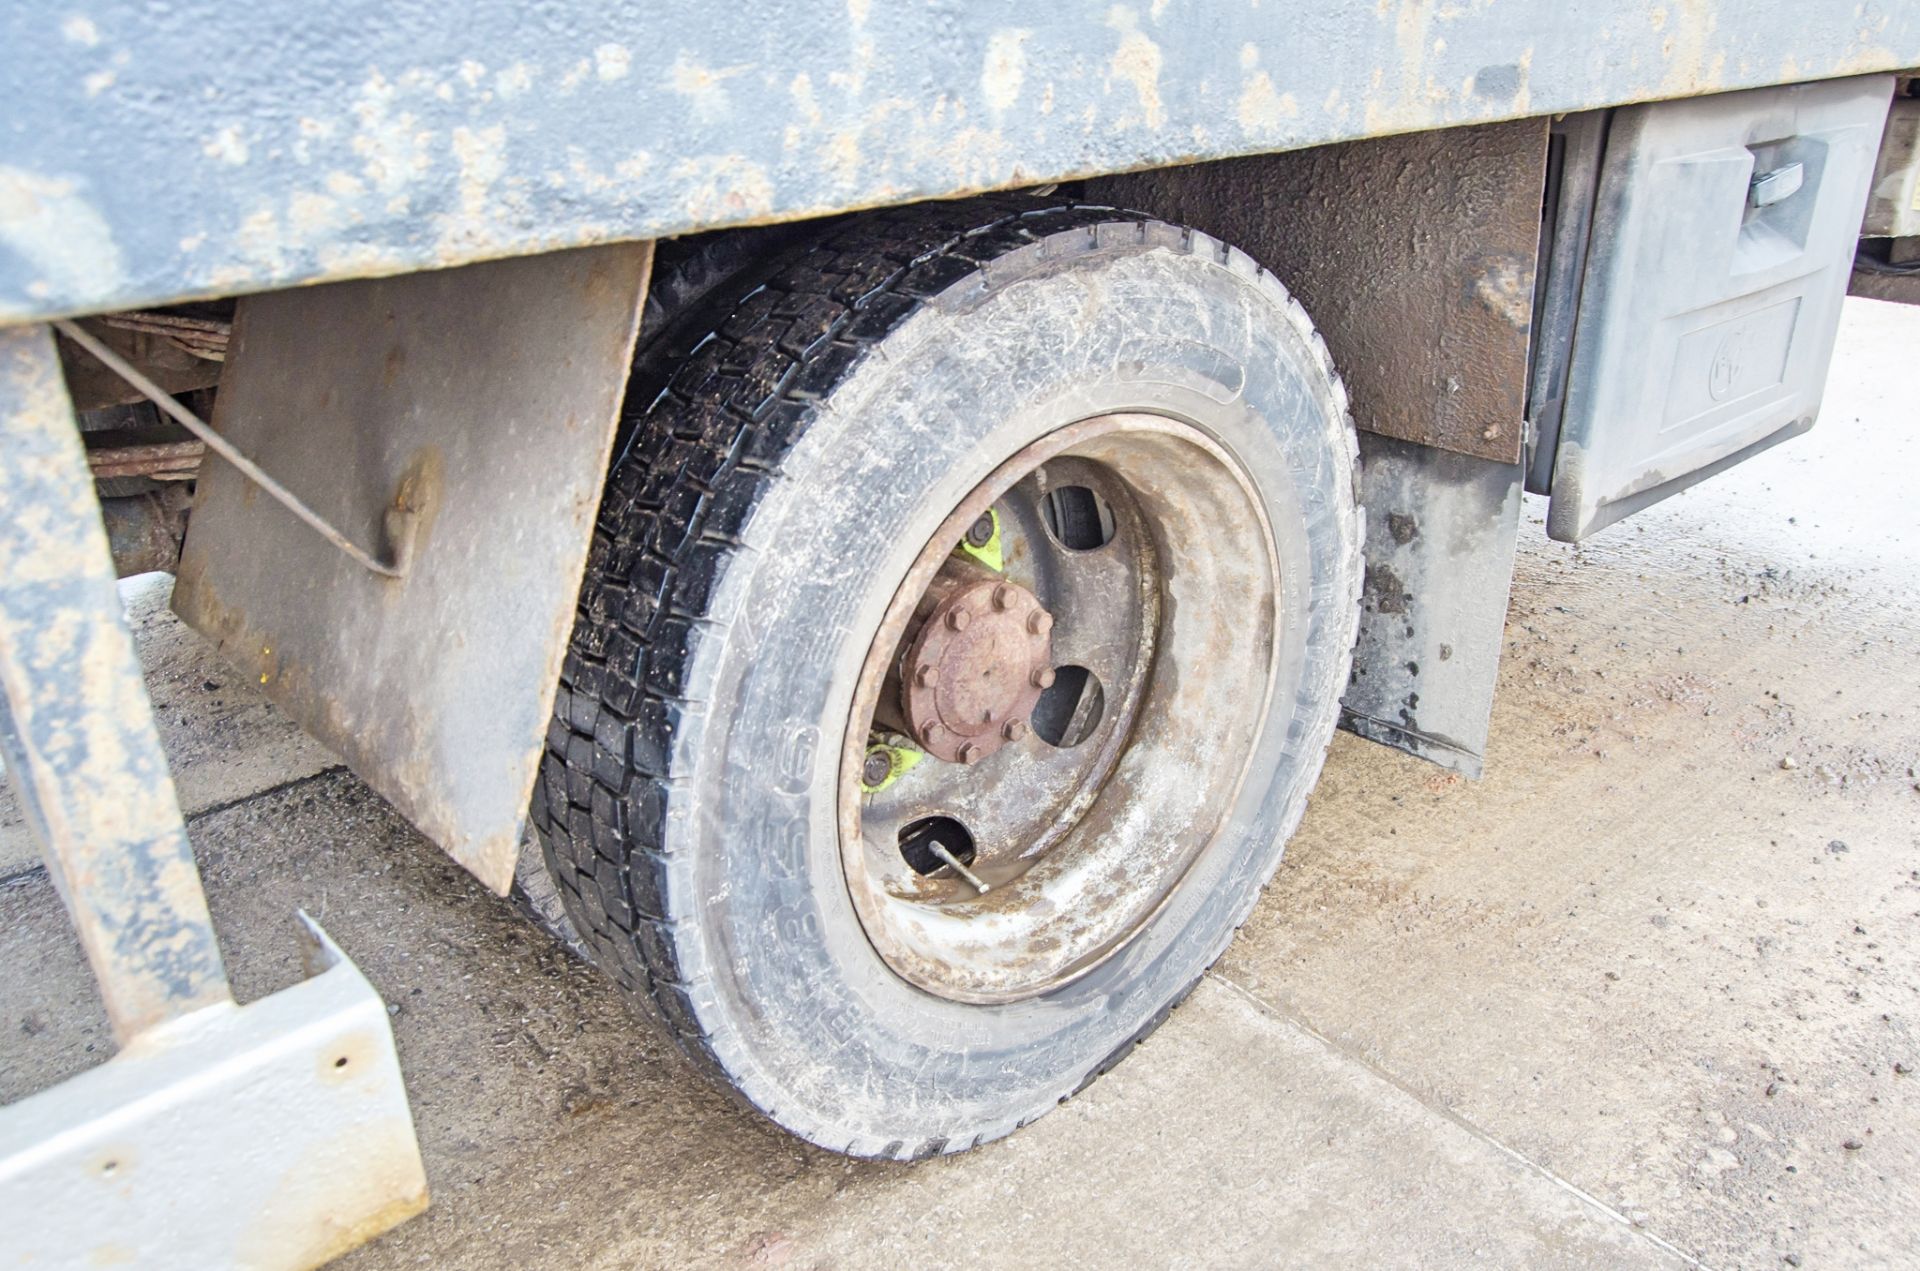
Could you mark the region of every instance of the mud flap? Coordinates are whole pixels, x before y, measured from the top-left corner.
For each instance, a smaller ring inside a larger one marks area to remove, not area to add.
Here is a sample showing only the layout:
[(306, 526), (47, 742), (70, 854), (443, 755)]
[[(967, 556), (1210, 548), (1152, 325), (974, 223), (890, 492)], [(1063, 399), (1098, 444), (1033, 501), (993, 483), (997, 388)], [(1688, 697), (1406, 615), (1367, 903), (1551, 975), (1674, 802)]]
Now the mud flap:
[(397, 578), (356, 563), (223, 462), (208, 460), (174, 589), (174, 607), (283, 708), (488, 886), (504, 894), (512, 880), (516, 853), (568, 637), (650, 267), (651, 244), (639, 242), (244, 298), (240, 303), (214, 422), (221, 433), (370, 554), (405, 563)]
[(1487, 741), (1521, 509), (1522, 466), (1486, 460), (1367, 433), (1361, 433), (1361, 498), (1367, 517), (1366, 574), (1352, 676), (1342, 702), (1342, 728), (1473, 777), (1480, 776)]

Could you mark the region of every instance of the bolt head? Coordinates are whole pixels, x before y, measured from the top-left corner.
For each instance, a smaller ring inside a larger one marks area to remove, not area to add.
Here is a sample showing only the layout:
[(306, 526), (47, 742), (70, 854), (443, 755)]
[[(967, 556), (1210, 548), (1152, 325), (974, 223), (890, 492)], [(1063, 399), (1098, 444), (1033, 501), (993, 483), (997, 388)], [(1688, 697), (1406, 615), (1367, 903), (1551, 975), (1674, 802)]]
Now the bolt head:
[(1029, 725), (1023, 720), (1015, 719), (1007, 722), (1002, 731), (1005, 738), (1011, 742), (1017, 742), (1023, 739), (1029, 732)]
[(887, 778), (892, 769), (892, 760), (885, 750), (873, 750), (866, 754), (863, 763), (862, 774), (864, 785), (877, 786)]
[(958, 753), (962, 764), (972, 765), (977, 763), (985, 757), (984, 752), (979, 745), (970, 742), (963, 745)]
[(972, 619), (971, 613), (965, 608), (957, 607), (948, 611), (946, 618), (946, 624), (952, 631), (959, 632), (966, 630)]
[(1050, 631), (1054, 622), (1052, 615), (1043, 610), (1037, 610), (1028, 616), (1027, 628), (1033, 635), (1043, 635)]
[(1056, 672), (1050, 667), (1045, 667), (1034, 671), (1030, 679), (1034, 685), (1044, 690), (1051, 687), (1056, 679)]
[(965, 535), (967, 543), (975, 548), (983, 547), (991, 541), (994, 533), (994, 523), (992, 512), (981, 514), (970, 527)]
[(1009, 584), (1001, 583), (994, 588), (992, 595), (992, 601), (996, 610), (1005, 611), (1013, 607), (1017, 598), (1017, 593), (1014, 587)]
[(935, 719), (929, 717), (920, 721), (918, 730), (921, 737), (929, 741), (936, 739), (945, 732), (944, 727)]
[(925, 688), (933, 685), (937, 677), (935, 668), (931, 665), (921, 665), (915, 673), (915, 681), (918, 686)]

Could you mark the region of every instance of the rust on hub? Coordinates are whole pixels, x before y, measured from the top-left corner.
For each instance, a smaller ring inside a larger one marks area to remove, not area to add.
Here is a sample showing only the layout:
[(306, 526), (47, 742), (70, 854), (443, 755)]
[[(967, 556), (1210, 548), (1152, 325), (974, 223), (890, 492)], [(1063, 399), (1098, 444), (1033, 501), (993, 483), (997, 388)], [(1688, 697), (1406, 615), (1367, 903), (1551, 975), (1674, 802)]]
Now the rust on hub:
[(943, 761), (974, 765), (1030, 731), (1029, 717), (1046, 683), (1051, 681), (1051, 617), (1028, 589), (955, 557), (935, 576), (916, 609), (917, 629), (911, 629), (898, 674), (901, 712), (907, 731), (924, 751)]

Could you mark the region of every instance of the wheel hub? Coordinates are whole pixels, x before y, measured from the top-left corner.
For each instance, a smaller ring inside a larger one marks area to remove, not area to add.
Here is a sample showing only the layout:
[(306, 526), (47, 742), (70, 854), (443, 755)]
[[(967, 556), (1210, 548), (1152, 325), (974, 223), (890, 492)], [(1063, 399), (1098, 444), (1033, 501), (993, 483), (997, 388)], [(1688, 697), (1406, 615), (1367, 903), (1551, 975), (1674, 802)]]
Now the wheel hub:
[(1029, 589), (955, 557), (937, 574), (917, 608), (918, 629), (909, 633), (906, 652), (900, 662), (900, 700), (905, 731), (929, 754), (943, 761), (974, 764), (1029, 733), (1032, 709), (1052, 679), (1051, 617)]
[(851, 702), (839, 804), (842, 856), (850, 898), (873, 948), (907, 982), (953, 1002), (1021, 1001), (1078, 978), (1145, 930), (1213, 839), (1233, 803), (1266, 715), (1273, 664), (1278, 569), (1271, 534), (1251, 484), (1230, 453), (1193, 427), (1157, 415), (1099, 415), (1052, 430), (1009, 457), (935, 526), (878, 623)]

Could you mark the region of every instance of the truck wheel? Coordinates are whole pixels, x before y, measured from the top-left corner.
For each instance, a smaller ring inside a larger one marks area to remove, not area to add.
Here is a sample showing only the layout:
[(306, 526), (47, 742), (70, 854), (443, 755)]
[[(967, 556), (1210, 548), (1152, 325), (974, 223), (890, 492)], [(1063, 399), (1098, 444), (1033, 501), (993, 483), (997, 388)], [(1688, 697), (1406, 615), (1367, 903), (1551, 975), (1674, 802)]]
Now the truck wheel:
[(533, 811), (550, 870), (593, 956), (708, 1076), (796, 1135), (851, 1155), (908, 1158), (964, 1149), (1028, 1123), (1112, 1066), (1168, 1014), (1222, 951), (1275, 868), (1324, 760), (1356, 633), (1362, 534), (1345, 397), (1323, 344), (1283, 288), (1242, 253), (1198, 233), (1111, 209), (990, 201), (911, 208), (847, 221), (723, 297), (640, 360), (628, 398), (630, 437), (605, 496)]

